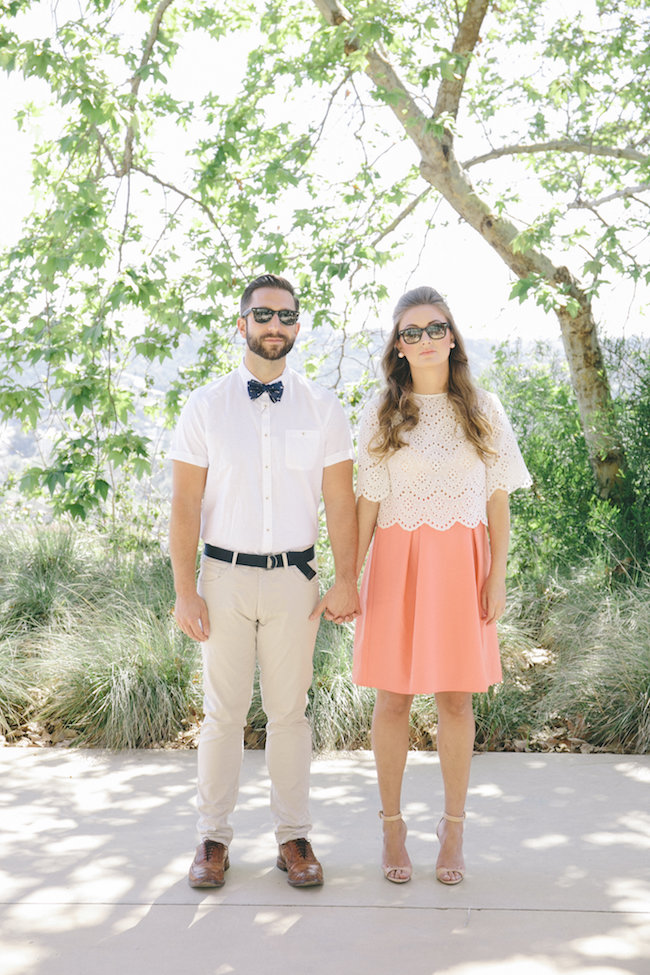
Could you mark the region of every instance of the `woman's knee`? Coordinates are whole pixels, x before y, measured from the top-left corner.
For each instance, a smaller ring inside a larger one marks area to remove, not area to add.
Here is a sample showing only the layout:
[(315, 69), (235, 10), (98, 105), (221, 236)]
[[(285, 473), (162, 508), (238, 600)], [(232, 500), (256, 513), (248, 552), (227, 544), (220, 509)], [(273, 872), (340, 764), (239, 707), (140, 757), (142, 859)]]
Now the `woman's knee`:
[(451, 718), (468, 718), (473, 717), (473, 711), (472, 694), (463, 692), (441, 692), (435, 695), (439, 716), (447, 716)]
[(375, 717), (400, 718), (409, 714), (414, 695), (408, 695), (380, 690), (377, 693), (374, 712)]

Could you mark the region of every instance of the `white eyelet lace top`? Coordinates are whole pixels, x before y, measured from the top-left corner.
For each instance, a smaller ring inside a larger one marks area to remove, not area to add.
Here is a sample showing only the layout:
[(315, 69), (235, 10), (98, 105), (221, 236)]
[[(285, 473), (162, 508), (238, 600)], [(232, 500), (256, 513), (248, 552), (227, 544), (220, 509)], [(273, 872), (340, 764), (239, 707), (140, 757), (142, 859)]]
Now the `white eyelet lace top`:
[(415, 396), (420, 408), (419, 421), (413, 430), (403, 435), (408, 444), (382, 461), (369, 453), (368, 447), (378, 428), (377, 412), (380, 397), (373, 399), (363, 413), (360, 426), (357, 495), (380, 504), (376, 526), (386, 528), (396, 524), (410, 532), (425, 524), (439, 530), (447, 529), (457, 522), (473, 529), (480, 523), (487, 524), (486, 503), (495, 490), (502, 489), (509, 493), (518, 488), (529, 487), (532, 483), (508, 419), (497, 396), (479, 389), (479, 404), (495, 431), (493, 444), (498, 454), (485, 463), (466, 438), (446, 393)]

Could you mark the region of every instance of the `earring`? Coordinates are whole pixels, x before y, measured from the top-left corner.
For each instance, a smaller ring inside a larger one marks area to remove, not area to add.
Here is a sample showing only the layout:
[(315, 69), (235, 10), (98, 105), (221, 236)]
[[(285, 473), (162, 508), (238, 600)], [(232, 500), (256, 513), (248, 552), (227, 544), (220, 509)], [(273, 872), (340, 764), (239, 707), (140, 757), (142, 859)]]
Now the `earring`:
[(398, 352), (398, 356), (399, 358), (403, 358), (405, 357), (403, 352), (399, 351), (401, 352)]

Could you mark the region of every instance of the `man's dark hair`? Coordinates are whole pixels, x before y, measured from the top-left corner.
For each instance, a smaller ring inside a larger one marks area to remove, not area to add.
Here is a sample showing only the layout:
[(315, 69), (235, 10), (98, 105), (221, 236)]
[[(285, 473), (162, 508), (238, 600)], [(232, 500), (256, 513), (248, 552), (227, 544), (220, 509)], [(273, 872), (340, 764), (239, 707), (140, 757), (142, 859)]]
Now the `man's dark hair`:
[(299, 311), (299, 300), (291, 283), (285, 278), (269, 273), (259, 276), (249, 283), (246, 287), (242, 295), (240, 305), (240, 311), (242, 312), (247, 309), (253, 292), (259, 288), (275, 288), (287, 291), (293, 297), (295, 305), (295, 310)]

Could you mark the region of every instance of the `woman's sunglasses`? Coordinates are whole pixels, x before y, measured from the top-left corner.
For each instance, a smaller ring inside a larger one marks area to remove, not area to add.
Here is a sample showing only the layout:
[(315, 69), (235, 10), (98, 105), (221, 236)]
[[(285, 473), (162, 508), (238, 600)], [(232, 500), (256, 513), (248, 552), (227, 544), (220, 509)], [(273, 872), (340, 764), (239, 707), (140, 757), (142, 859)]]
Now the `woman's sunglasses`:
[(443, 338), (450, 327), (448, 323), (431, 323), (423, 328), (415, 326), (410, 326), (403, 330), (398, 332), (398, 338), (402, 338), (406, 344), (415, 344), (420, 341), (424, 332), (433, 340), (438, 340)]

